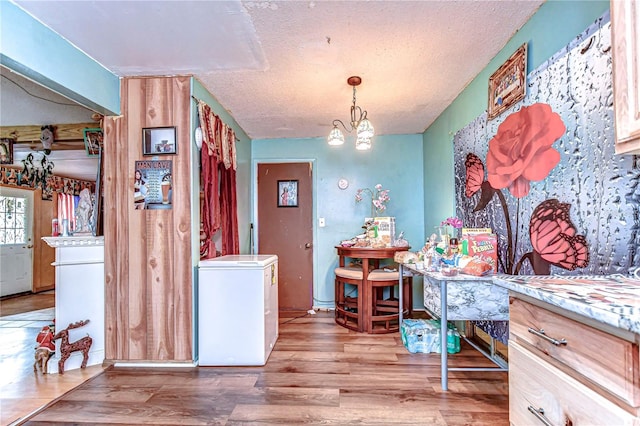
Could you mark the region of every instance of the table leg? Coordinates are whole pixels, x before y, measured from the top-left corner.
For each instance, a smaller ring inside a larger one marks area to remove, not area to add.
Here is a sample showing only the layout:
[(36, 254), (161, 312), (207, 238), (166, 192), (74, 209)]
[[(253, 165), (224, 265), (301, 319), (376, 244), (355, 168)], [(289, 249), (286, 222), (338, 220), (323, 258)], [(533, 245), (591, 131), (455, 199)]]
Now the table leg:
[(447, 355), (448, 355), (447, 346), (447, 284), (445, 280), (440, 280), (441, 312), (441, 378), (441, 386), (444, 391), (448, 390), (448, 362)]
[(399, 330), (401, 331), (402, 324), (403, 320), (403, 267), (402, 263), (399, 263), (399, 302), (398, 300), (399, 306)]
[(362, 269), (363, 275), (361, 287), (362, 291), (363, 303), (363, 312), (361, 316), (363, 323), (363, 329), (366, 333), (370, 333), (370, 322), (372, 306), (372, 294), (371, 290), (367, 284), (368, 280), (369, 266), (369, 262), (367, 258), (362, 258)]

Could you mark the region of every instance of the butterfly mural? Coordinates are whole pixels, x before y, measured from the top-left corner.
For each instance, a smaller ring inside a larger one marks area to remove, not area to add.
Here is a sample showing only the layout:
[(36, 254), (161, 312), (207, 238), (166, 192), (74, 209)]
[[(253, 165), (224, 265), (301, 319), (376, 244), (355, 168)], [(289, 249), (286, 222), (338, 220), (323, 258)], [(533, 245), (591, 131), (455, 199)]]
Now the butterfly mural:
[(561, 203), (556, 199), (547, 199), (537, 206), (533, 212), (530, 222), (529, 231), (533, 251), (523, 256), (531, 255), (531, 262), (536, 274), (548, 275), (550, 271), (550, 264), (569, 270), (586, 267), (589, 262), (589, 252), (586, 239), (583, 235), (578, 235), (575, 227), (570, 218), (570, 205), (566, 203)]
[(474, 213), (483, 209), (484, 209), (491, 200), (496, 192), (496, 191), (486, 179), (485, 181), (485, 169), (482, 160), (476, 155), (468, 152), (465, 163), (466, 170), (465, 189), (465, 195), (469, 198), (480, 191), (480, 198), (473, 211)]

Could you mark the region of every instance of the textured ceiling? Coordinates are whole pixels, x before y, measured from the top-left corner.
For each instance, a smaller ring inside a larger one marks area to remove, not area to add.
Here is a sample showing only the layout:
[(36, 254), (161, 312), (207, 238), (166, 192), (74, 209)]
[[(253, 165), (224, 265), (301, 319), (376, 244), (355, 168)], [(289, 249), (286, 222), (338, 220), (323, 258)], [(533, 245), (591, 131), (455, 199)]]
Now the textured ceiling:
[(350, 75), (360, 75), (363, 81), (357, 92), (358, 105), (366, 109), (377, 134), (411, 134), (423, 132), (485, 66), (541, 5), (542, 0), (518, 1), (114, 1), (29, 1), (15, 1), (21, 7), (119, 76), (192, 74), (209, 90), (252, 139), (323, 137), (328, 136), (333, 118), (348, 121), (353, 92), (346, 82)]

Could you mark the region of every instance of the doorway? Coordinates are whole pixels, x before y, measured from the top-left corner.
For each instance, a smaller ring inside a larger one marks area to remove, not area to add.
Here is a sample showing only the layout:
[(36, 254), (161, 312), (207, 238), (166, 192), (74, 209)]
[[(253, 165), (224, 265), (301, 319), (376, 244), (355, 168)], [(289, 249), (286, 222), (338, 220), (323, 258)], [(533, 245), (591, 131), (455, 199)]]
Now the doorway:
[(4, 296), (32, 291), (33, 277), (33, 213), (34, 209), (33, 204), (34, 199), (32, 191), (17, 188), (1, 187), (0, 192), (0, 262), (2, 266), (0, 273), (0, 296)]
[(274, 254), (278, 255), (279, 310), (311, 310), (313, 303), (313, 206), (312, 162), (302, 162), (298, 163), (258, 163), (257, 168), (257, 196), (258, 254)]

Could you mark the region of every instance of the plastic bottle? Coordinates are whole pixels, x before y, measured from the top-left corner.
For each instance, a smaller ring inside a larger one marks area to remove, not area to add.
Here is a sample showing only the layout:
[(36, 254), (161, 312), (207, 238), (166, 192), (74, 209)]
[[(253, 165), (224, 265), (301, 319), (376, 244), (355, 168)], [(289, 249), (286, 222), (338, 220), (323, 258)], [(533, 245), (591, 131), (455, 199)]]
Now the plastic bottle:
[(455, 337), (452, 329), (448, 329), (447, 334), (447, 352), (450, 353), (455, 353)]

